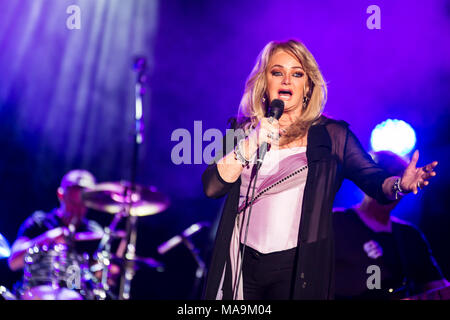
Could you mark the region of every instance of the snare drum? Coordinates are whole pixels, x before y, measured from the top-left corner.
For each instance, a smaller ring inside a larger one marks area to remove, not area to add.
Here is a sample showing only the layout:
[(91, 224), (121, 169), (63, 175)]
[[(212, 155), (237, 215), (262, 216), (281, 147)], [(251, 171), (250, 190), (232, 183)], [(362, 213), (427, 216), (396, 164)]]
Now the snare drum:
[(88, 263), (88, 257), (79, 254), (69, 249), (67, 245), (63, 244), (56, 244), (51, 246), (34, 247), (30, 248), (24, 258), (25, 260), (23, 283), (21, 290), (21, 299), (26, 300), (83, 300), (91, 298), (86, 283), (87, 272), (89, 272)]

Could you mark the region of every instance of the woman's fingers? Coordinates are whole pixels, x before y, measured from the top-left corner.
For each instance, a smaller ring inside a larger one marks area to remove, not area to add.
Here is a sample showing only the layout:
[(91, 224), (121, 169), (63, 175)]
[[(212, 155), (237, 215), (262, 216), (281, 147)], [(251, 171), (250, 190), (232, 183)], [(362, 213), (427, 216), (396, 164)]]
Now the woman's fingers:
[(259, 126), (258, 135), (258, 145), (260, 145), (264, 142), (268, 143), (269, 144), (275, 143), (278, 141), (279, 137), (279, 127), (278, 122), (275, 118), (272, 123), (270, 122), (268, 118), (263, 118), (260, 122)]
[(278, 132), (279, 130), (279, 125), (278, 120), (274, 119), (271, 123), (270, 120), (267, 118), (263, 118), (261, 121), (261, 127), (269, 131), (270, 132)]
[(418, 185), (417, 183), (414, 187), (413, 185), (412, 191), (413, 189), (413, 194), (415, 194), (415, 196), (418, 192), (419, 190)]
[(434, 176), (436, 176), (436, 171), (435, 173), (434, 169), (437, 165), (437, 161), (435, 161), (421, 168), (422, 170), (421, 174), (421, 178), (425, 180), (429, 179)]
[(413, 154), (413, 155), (409, 164), (408, 163), (408, 168), (413, 167), (411, 168), (416, 168), (417, 163), (419, 158), (419, 152), (417, 149)]
[(433, 172), (424, 172), (422, 175), (422, 179), (427, 180), (434, 176), (436, 176), (436, 172), (432, 171)]
[(433, 171), (436, 166), (437, 166), (438, 163), (439, 162), (435, 161), (431, 163), (426, 165), (426, 166), (423, 167), (423, 169), (425, 172), (429, 172)]
[(438, 163), (436, 160), (422, 167), (417, 167), (417, 163), (419, 158), (419, 153), (417, 149), (413, 155), (410, 162), (407, 167), (402, 177), (402, 183), (401, 187), (406, 191), (412, 192), (416, 195), (420, 190), (422, 188), (429, 185), (429, 181), (428, 180), (437, 175), (434, 170)]

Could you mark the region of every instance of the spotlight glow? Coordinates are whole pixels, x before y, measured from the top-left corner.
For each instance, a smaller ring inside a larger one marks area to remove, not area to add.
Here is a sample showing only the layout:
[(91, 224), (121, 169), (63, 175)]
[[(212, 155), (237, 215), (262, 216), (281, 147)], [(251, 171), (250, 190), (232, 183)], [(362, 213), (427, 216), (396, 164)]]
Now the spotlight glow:
[(414, 129), (407, 123), (401, 120), (393, 119), (395, 120), (389, 119), (376, 126), (371, 135), (371, 146), (374, 151), (387, 150), (391, 151), (401, 156), (407, 155), (415, 147), (416, 141), (416, 135)]

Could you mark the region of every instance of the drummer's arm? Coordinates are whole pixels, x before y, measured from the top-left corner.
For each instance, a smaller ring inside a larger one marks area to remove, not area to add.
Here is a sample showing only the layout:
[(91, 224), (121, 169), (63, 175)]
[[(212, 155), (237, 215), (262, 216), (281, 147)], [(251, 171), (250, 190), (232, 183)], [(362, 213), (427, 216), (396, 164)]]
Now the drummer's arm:
[(8, 260), (9, 267), (12, 271), (16, 271), (23, 268), (24, 266), (24, 256), (26, 252), (32, 245), (30, 239), (26, 237), (21, 237), (16, 239), (12, 246), (11, 253), (11, 254)]
[(48, 245), (57, 242), (64, 242), (64, 229), (60, 227), (53, 229), (48, 231), (30, 240), (28, 237), (23, 236), (16, 239), (12, 246), (11, 254), (8, 260), (9, 267), (12, 271), (16, 271), (24, 267), (24, 257), (28, 249), (36, 245), (39, 247), (43, 245)]

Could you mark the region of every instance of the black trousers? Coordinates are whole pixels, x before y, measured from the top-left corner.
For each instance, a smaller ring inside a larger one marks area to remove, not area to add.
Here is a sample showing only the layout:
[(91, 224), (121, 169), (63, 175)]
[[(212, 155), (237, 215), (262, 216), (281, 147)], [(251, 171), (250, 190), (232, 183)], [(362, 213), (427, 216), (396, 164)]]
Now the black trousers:
[(244, 254), (242, 275), (243, 277), (243, 294), (245, 300), (288, 300), (292, 298), (293, 271), (296, 258), (296, 248), (267, 254), (263, 254), (255, 250), (250, 247), (246, 246)]

